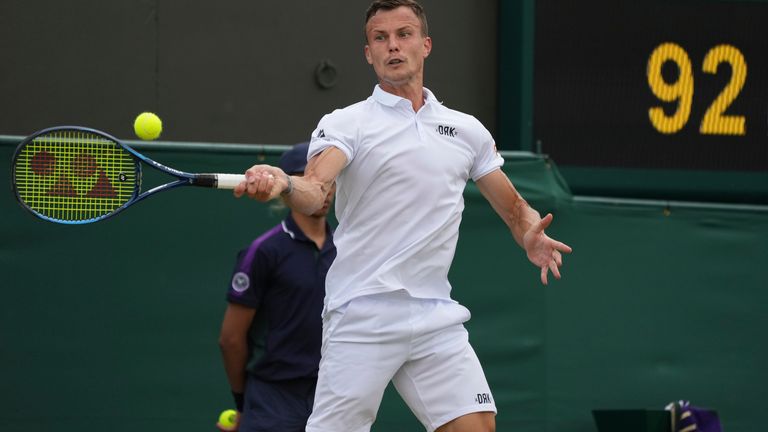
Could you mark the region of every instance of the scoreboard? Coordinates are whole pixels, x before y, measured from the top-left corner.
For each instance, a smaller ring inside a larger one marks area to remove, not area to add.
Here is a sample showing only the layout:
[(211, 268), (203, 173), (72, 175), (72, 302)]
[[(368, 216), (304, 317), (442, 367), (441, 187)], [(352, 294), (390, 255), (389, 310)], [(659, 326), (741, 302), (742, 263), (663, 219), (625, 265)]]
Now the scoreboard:
[[(611, 176), (602, 175), (609, 172), (622, 184), (633, 191), (674, 192), (682, 196), (693, 190), (705, 196), (709, 187), (719, 194), (754, 202), (768, 202), (768, 1), (670, 0), (539, 0), (535, 2), (533, 73), (533, 141), (560, 166), (569, 182), (590, 186), (595, 190), (610, 191)], [(593, 173), (592, 184), (584, 178)]]

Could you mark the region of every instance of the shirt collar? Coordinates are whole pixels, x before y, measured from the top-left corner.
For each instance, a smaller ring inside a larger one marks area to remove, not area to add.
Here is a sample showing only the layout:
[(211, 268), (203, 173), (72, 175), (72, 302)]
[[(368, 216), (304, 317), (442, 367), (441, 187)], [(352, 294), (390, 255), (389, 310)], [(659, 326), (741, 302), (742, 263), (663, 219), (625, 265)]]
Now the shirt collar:
[(293, 240), (299, 240), (308, 241), (308, 239), (295, 221), (292, 216), (289, 212), (285, 219), (281, 223), (283, 231), (290, 236)]
[[(281, 222), (282, 230), (292, 238), (290, 239), (314, 243), (314, 242), (305, 235), (293, 218), (290, 212), (289, 212), (285, 219)], [(326, 249), (332, 239), (333, 231), (326, 220), (326, 240), (323, 249)]]
[[(385, 91), (377, 84), (374, 89), (372, 97), (378, 102), (389, 107), (394, 107), (400, 103), (405, 102), (410, 106), (410, 101), (401, 97)], [(423, 86), (423, 92), (425, 103), (425, 105), (431, 103), (439, 103), (433, 93), (427, 88)]]

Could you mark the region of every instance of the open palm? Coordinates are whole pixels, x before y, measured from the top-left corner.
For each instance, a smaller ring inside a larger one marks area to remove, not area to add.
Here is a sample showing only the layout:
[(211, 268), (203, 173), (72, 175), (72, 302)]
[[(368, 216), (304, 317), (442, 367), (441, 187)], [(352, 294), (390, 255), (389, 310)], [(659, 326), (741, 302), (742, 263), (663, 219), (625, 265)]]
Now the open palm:
[(541, 280), (544, 285), (548, 284), (548, 276), (549, 270), (559, 280), (561, 276), (559, 268), (562, 264), (562, 253), (571, 253), (573, 248), (563, 243), (555, 240), (546, 235), (544, 231), (551, 223), (554, 218), (550, 212), (536, 224), (531, 227), (524, 235), (523, 240), (523, 246), (526, 252), (528, 259), (535, 265), (541, 269)]

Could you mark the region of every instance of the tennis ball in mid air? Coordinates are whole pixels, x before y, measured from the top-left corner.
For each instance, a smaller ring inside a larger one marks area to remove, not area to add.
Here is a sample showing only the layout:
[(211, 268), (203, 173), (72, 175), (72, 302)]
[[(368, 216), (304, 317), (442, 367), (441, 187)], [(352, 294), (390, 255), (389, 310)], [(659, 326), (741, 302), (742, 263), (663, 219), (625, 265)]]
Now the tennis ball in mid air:
[(162, 131), (162, 122), (156, 114), (149, 112), (143, 112), (137, 116), (134, 122), (134, 131), (139, 138), (143, 140), (153, 140), (159, 137)]
[(232, 428), (235, 426), (237, 419), (237, 411), (233, 409), (225, 410), (220, 414), (218, 424), (225, 428)]

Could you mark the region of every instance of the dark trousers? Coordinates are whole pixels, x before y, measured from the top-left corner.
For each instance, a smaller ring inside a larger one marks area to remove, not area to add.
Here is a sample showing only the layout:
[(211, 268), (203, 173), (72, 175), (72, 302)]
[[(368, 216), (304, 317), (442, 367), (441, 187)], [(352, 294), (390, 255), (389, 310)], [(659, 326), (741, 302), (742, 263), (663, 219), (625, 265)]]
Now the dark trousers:
[(239, 432), (304, 432), (307, 420), (312, 410), (317, 378), (307, 378), (272, 382), (259, 379), (249, 375), (246, 388), (244, 409), (240, 421)]

